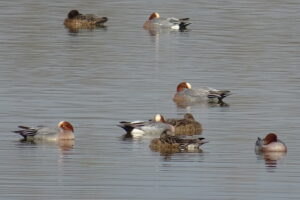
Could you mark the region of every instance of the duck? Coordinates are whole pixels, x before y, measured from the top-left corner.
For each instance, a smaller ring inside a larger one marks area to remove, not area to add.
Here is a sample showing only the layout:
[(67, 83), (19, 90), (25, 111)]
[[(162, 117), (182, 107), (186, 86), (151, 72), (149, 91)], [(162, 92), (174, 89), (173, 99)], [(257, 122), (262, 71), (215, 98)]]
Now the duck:
[(268, 133), (262, 140), (259, 136), (255, 144), (255, 151), (258, 152), (287, 152), (287, 147), (285, 144), (285, 143), (278, 139), (277, 135), (274, 133)]
[(154, 12), (149, 16), (148, 20), (144, 23), (143, 27), (148, 30), (150, 29), (161, 28), (165, 28), (170, 29), (183, 31), (186, 30), (187, 26), (191, 24), (191, 23), (187, 22), (189, 21), (189, 18), (182, 18), (180, 19), (172, 17), (168, 18), (161, 18), (159, 14), (160, 13)]
[(82, 14), (77, 10), (71, 10), (68, 14), (67, 18), (64, 20), (64, 24), (67, 28), (72, 29), (92, 29), (98, 27), (103, 27), (105, 22), (109, 21), (107, 17), (99, 17), (93, 14)]
[(232, 93), (228, 90), (219, 90), (212, 88), (208, 87), (200, 88), (192, 88), (191, 84), (187, 82), (182, 82), (177, 85), (177, 89), (175, 94), (173, 98), (173, 101), (177, 103), (207, 103), (205, 102), (214, 103), (223, 103), (223, 99), (228, 96)]
[(175, 127), (175, 134), (178, 135), (189, 135), (200, 134), (202, 131), (202, 127), (201, 123), (200, 123), (194, 119), (194, 116), (190, 113), (186, 113), (182, 119), (178, 119), (172, 118), (164, 120), (167, 121), (165, 122)]
[(126, 136), (135, 138), (139, 138), (144, 136), (145, 135), (160, 135), (163, 131), (168, 130), (172, 132), (176, 131), (175, 130), (175, 127), (171, 125), (166, 123), (164, 117), (160, 114), (156, 114), (153, 119), (154, 120), (144, 121), (135, 121), (131, 122), (123, 121), (119, 122), (118, 126), (122, 128), (126, 131)]
[(199, 138), (182, 138), (174, 134), (174, 132), (170, 132), (169, 130), (164, 130), (161, 134), (159, 138), (155, 138), (151, 141), (150, 146), (151, 150), (162, 151), (178, 152), (183, 151), (191, 151), (199, 149), (201, 145), (202, 145), (209, 142), (205, 140), (206, 139), (201, 137)]
[(34, 128), (27, 126), (17, 126), (21, 129), (13, 132), (18, 134), (22, 136), (23, 137), (23, 141), (53, 141), (70, 140), (74, 140), (75, 138), (74, 133), (74, 129), (71, 123), (66, 121), (62, 121), (58, 123), (57, 127), (38, 126)]

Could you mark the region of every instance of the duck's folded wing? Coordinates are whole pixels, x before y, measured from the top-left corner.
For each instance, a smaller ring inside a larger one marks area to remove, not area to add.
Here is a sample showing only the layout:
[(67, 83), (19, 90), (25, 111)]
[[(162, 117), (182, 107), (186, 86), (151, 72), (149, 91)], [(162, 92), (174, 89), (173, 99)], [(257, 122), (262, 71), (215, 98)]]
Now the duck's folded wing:
[(17, 127), (21, 129), (20, 130), (14, 131), (13, 132), (18, 134), (22, 136), (26, 139), (27, 137), (31, 137), (35, 136), (38, 132), (39, 128), (33, 128), (26, 126), (19, 126)]
[(201, 89), (186, 89), (185, 91), (184, 89), (184, 94), (188, 96), (195, 97), (200, 97), (204, 98), (202, 97), (207, 97), (208, 93), (209, 94), (207, 90)]
[(210, 87), (208, 91), (209, 91), (208, 97), (211, 98), (217, 98), (222, 99), (232, 94), (231, 93), (229, 90), (218, 90), (211, 88)]

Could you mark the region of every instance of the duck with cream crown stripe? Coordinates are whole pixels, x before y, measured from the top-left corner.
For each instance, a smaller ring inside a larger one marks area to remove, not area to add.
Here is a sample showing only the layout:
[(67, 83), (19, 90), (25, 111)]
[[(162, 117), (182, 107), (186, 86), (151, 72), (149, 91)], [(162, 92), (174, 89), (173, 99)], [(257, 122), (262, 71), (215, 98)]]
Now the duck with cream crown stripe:
[(39, 126), (35, 128), (30, 127), (26, 126), (20, 126), (18, 127), (22, 130), (12, 131), (22, 136), (24, 141), (28, 141), (43, 140), (48, 141), (69, 140), (74, 140), (75, 138), (74, 133), (74, 129), (70, 122), (64, 121), (62, 121), (58, 123), (58, 127), (51, 127)]
[(187, 82), (181, 82), (181, 83), (177, 85), (176, 93), (175, 94), (173, 98), (173, 101), (177, 103), (215, 103), (222, 103), (224, 98), (232, 94), (229, 90), (219, 90), (212, 88), (207, 87), (203, 88), (192, 88), (191, 84)]
[(164, 28), (178, 30), (182, 31), (186, 30), (187, 26), (191, 24), (191, 23), (187, 22), (189, 21), (189, 18), (185, 18), (179, 19), (173, 17), (169, 18), (161, 18), (159, 14), (155, 12), (149, 16), (148, 20), (144, 23), (143, 27), (148, 30), (151, 29), (160, 28)]
[(120, 124), (116, 125), (122, 128), (127, 132), (126, 136), (135, 138), (142, 137), (145, 135), (158, 135), (162, 133), (163, 131), (168, 130), (172, 132), (176, 131), (175, 130), (174, 126), (171, 125), (166, 123), (164, 117), (160, 114), (156, 114), (153, 120), (149, 121), (135, 121), (131, 122), (121, 121)]

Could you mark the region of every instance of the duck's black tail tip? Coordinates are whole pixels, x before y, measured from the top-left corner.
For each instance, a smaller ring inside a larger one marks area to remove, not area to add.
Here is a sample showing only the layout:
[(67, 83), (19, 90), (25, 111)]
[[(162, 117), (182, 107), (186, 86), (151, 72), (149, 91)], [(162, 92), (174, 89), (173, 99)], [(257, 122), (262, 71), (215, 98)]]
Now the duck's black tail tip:
[(186, 30), (188, 25), (189, 25), (192, 23), (180, 22), (179, 26), (179, 30), (182, 31)]

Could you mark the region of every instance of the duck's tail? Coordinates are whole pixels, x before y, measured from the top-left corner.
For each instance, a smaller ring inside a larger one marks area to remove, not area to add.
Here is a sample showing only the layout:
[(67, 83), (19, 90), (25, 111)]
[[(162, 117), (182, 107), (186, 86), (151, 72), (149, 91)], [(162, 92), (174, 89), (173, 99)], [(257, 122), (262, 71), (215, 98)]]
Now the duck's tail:
[[(186, 30), (188, 25), (192, 24), (184, 21), (181, 21), (179, 25), (179, 30), (182, 31)], [(186, 19), (188, 19), (187, 17)]]
[(101, 18), (97, 18), (96, 25), (99, 26), (103, 26), (106, 21), (107, 23), (108, 19), (107, 17), (103, 17)]
[(118, 122), (120, 123), (116, 125), (124, 129), (127, 133), (131, 133), (131, 132), (134, 128), (135, 127), (131, 126), (130, 122), (122, 121), (120, 122)]
[(22, 136), (23, 138), (24, 136), (25, 141), (28, 137), (32, 137), (37, 134), (37, 129), (25, 126), (17, 126), (22, 130), (13, 131), (13, 132), (18, 134)]
[(222, 102), (224, 98), (232, 94), (229, 90), (218, 90), (216, 91), (210, 91), (209, 95), (208, 93), (208, 98), (218, 98), (219, 102)]
[(196, 142), (201, 145), (209, 142), (208, 140), (205, 140), (205, 138), (201, 137), (196, 139), (197, 141)]

